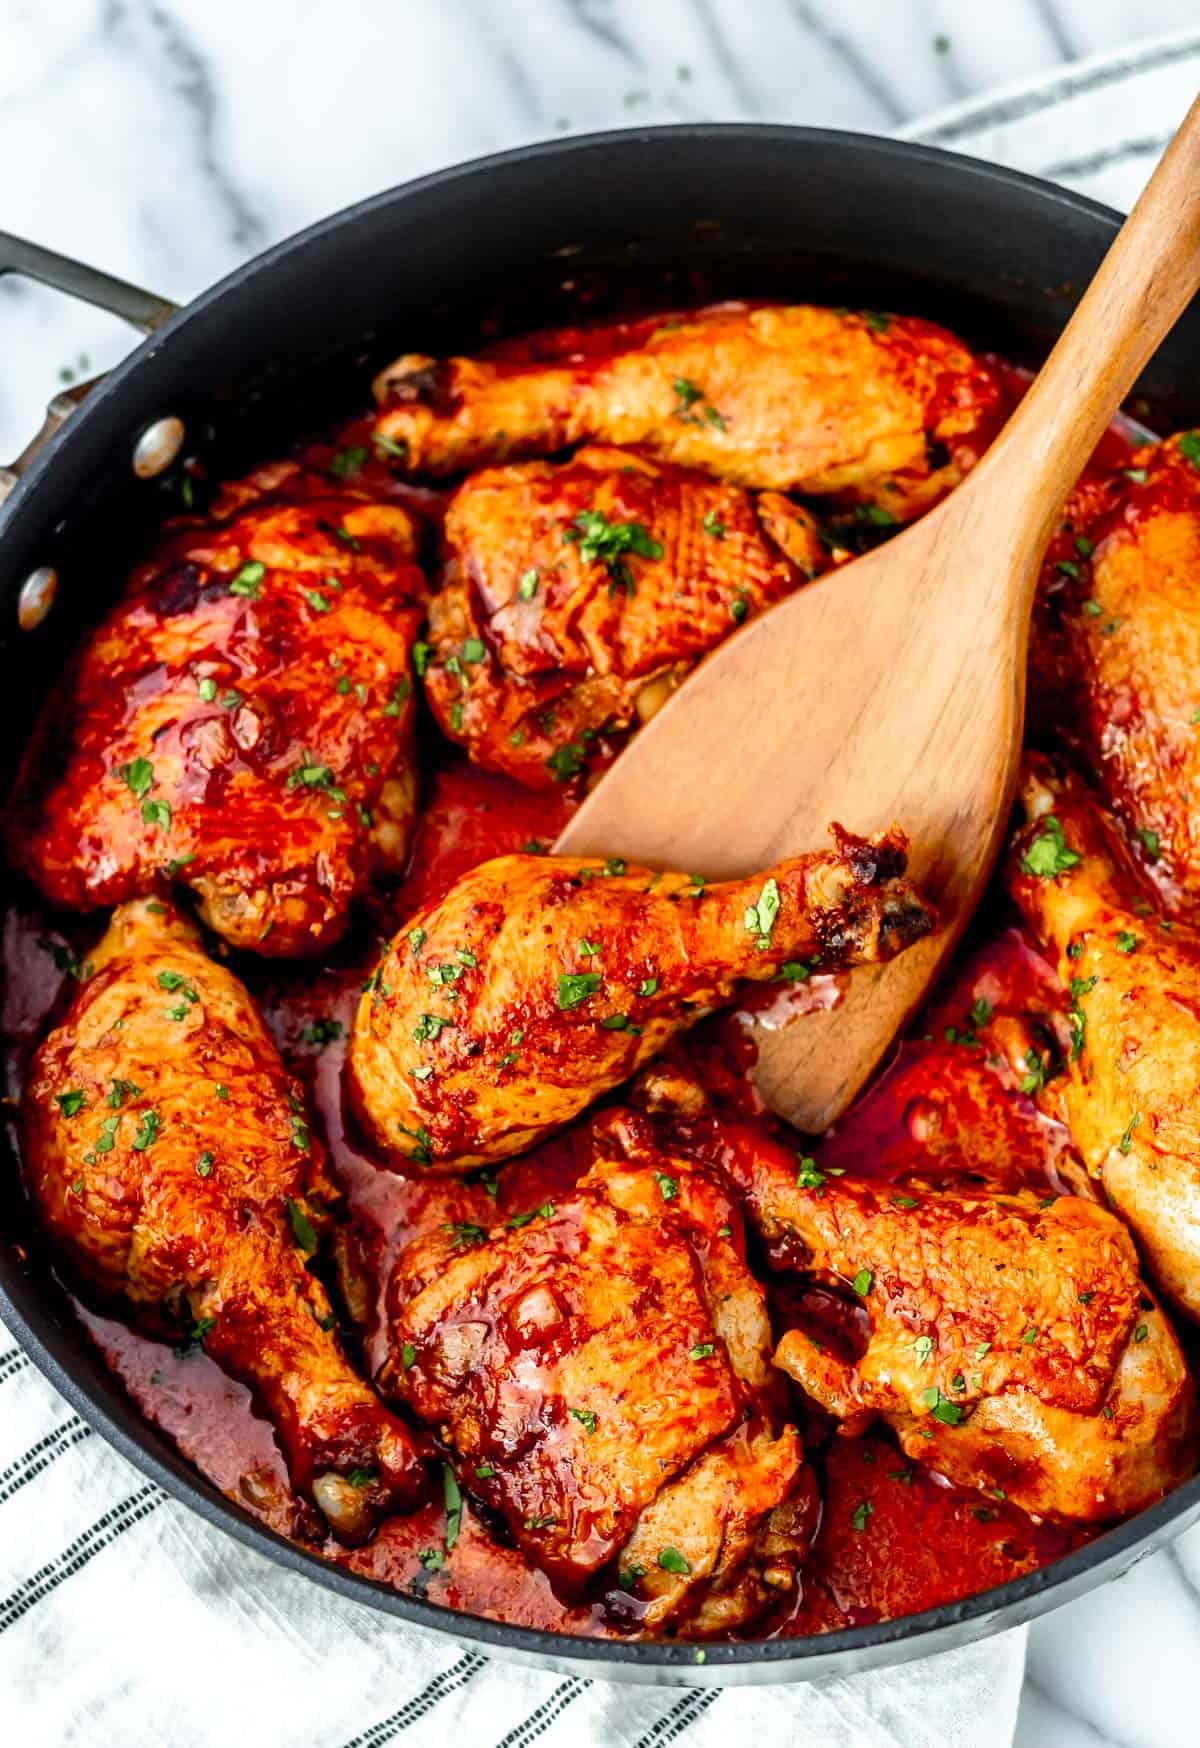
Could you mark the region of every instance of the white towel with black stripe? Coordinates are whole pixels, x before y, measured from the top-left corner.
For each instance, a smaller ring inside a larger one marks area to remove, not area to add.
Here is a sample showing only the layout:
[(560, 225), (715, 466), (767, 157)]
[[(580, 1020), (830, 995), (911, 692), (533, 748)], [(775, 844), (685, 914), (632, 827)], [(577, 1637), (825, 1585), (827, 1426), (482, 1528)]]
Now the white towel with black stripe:
[[(0, 1325), (0, 1744), (34, 1748), (241, 1748), (381, 1748), (457, 1741), (465, 1748), (567, 1748), (582, 1741), (608, 1748), (663, 1748), (680, 1738), (696, 1748), (727, 1748), (731, 1739), (798, 1748), (1006, 1748), (1012, 1741), (1024, 1664), (1024, 1629), (922, 1663), (803, 1687), (643, 1689), (528, 1670), (464, 1649), (450, 1638), (411, 1629), (329, 1593), (243, 1548), (164, 1495), (79, 1421)], [(1120, 206), (1129, 205), (1200, 81), (1199, 36), (1139, 49), (1115, 60), (1063, 69), (1054, 79), (960, 106), (906, 133), (1059, 178)]]

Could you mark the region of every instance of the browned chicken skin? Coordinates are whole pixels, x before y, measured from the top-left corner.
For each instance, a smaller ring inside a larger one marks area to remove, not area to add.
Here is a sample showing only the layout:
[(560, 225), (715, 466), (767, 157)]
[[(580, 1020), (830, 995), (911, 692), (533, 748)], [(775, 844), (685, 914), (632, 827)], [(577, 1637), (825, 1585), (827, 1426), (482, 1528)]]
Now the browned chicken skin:
[(26, 1171), (44, 1222), (82, 1277), (129, 1306), (144, 1329), (204, 1349), (221, 1367), (253, 1388), (276, 1428), (295, 1486), (315, 1500), (337, 1535), (360, 1540), (382, 1513), (414, 1503), (424, 1477), (412, 1439), (355, 1373), (338, 1345), (326, 1292), (306, 1265), (336, 1192), (292, 1081), (243, 986), (202, 952), (193, 926), (156, 901), (133, 901), (118, 910), (64, 1021), (44, 1041), (32, 1065), (23, 1108)]
[(1200, 434), (1186, 433), (1135, 453), (1132, 465), (1081, 483), (1066, 508), (1063, 529), (1051, 547), (1042, 586), (1031, 671), (1035, 710), (1053, 721), (1058, 734), (1096, 781), (1120, 820), (1140, 842), (1154, 877), (1170, 903), (1183, 911), (1194, 910), (1200, 890), (1200, 488)]
[(698, 877), (575, 858), (501, 857), (470, 871), (441, 899), (419, 910), (389, 945), (355, 1015), (349, 1063), (350, 1088), (356, 1108), (376, 1147), (395, 1158), (449, 1172), (508, 1157), (567, 1123), (653, 1056), (673, 1034), (728, 998), (740, 980), (777, 978), (785, 962), (819, 959), (828, 968), (890, 958), (934, 927), (934, 912), (902, 878), (907, 845), (896, 830), (873, 842), (836, 831), (838, 848), (787, 861), (760, 877), (708, 886)]
[(702, 1633), (736, 1628), (791, 1588), (808, 1539), (804, 1501), (792, 1500), (802, 1469), (797, 1432), (778, 1415), (779, 1390), (769, 1368), (770, 1330), (762, 1290), (746, 1266), (740, 1214), (719, 1177), (658, 1151), (637, 1113), (613, 1112), (595, 1127), (596, 1162), (571, 1193), (491, 1229), (456, 1227), (417, 1242), (402, 1254), (390, 1287), (390, 1355), (383, 1381), (450, 1443), (463, 1486), (502, 1516), (517, 1544), (570, 1596), (597, 1584), (632, 1624)]
[(636, 344), (618, 340), (610, 353), (533, 363), (408, 355), (378, 376), (375, 442), (403, 471), (441, 476), (489, 462), (547, 453), (587, 439), (640, 447), (659, 459), (697, 468), (741, 486), (835, 496), (844, 502), (872, 505), (905, 521), (952, 488), (984, 447), (1004, 414), (1002, 389), (995, 375), (947, 331), (915, 318), (800, 306), (720, 307), (661, 323)]
[(1052, 1082), (1078, 1150), (1138, 1240), (1152, 1276), (1168, 1298), (1193, 1318), (1200, 1318), (1200, 937), (1190, 925), (1165, 919), (1150, 901), (1115, 826), (1077, 778), (1060, 778), (1044, 760), (1028, 762), (1022, 792), (1030, 822), (1019, 836), (1007, 869), (1009, 887), (1034, 931), (1054, 954), (1072, 1005), (1066, 1077)]
[(254, 500), (231, 518), (166, 533), (153, 556), (135, 570), (122, 600), (90, 639), (72, 672), (64, 722), (48, 718), (47, 737), (57, 742), (58, 766), (47, 786), (9, 821), (13, 856), (55, 904), (86, 909), (114, 904), (175, 879), (194, 890), (209, 926), (236, 945), (279, 957), (315, 951), (336, 939), (372, 868), (402, 866), (416, 801), (409, 655), (425, 602), (412, 522), (406, 511), (324, 487), (307, 491), (288, 469), (294, 500)]
[(537, 462), (479, 471), (453, 496), (445, 517), (445, 585), (432, 601), (426, 691), (443, 732), (466, 745), (474, 761), (534, 786), (567, 781), (587, 766), (599, 734), (618, 732), (653, 715), (698, 659), (746, 620), (831, 564), (809, 514), (776, 493), (760, 495), (625, 451), (590, 447), (560, 466)]
[(997, 1491), (1024, 1510), (1065, 1520), (1103, 1522), (1141, 1509), (1181, 1482), (1196, 1465), (1197, 1434), (1194, 1386), (1171, 1326), (1139, 1279), (1135, 1249), (1119, 1219), (1081, 1197), (936, 1189), (908, 1179), (903, 1186), (831, 1176), (766, 1141), (730, 1147), (726, 1163), (775, 1265), (831, 1280), (857, 1295), (871, 1328), (864, 1350), (855, 1362), (798, 1328), (783, 1335), (774, 1360), (851, 1433), (861, 1433), (877, 1415), (893, 1427), (904, 1451), (961, 1484)]

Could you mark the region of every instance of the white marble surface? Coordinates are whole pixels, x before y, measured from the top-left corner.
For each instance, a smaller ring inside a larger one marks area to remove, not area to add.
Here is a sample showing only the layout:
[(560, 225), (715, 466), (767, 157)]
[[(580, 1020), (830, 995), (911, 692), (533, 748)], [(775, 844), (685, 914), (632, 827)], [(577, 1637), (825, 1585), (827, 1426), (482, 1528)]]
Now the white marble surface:
[[(1167, 31), (1200, 30), (1199, 0), (1158, 0), (1153, 9), (1124, 0), (433, 0), (67, 0), (0, 0), (0, 224), (183, 301), (252, 252), (332, 209), (429, 168), (546, 135), (661, 120), (772, 119), (889, 131), (974, 94)], [(1036, 1625), (1030, 1633), (1027, 1681), (1017, 1735), (1021, 1748), (1169, 1748), (1197, 1740), (1193, 1680), (1200, 1661), (1200, 1531), (1114, 1585)], [(0, 282), (0, 458), (19, 450), (59, 381), (111, 364), (132, 341), (116, 323), (12, 280)], [(1155, 141), (1154, 125), (1131, 138), (1135, 150)], [(1088, 164), (1086, 175), (1116, 175), (1111, 166)], [(1065, 179), (1086, 182), (1085, 171), (1068, 165)]]

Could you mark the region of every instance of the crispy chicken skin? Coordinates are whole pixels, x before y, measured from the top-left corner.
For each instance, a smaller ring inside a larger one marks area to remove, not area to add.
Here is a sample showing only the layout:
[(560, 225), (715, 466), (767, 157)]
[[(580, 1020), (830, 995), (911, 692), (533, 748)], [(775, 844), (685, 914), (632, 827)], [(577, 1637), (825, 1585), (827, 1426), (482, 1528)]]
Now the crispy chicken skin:
[(1018, 836), (1006, 871), (1009, 887), (1032, 929), (1057, 957), (1060, 976), (1072, 999), (1067, 1077), (1052, 1083), (1079, 1152), (1137, 1238), (1150, 1273), (1168, 1299), (1193, 1318), (1200, 1318), (1200, 936), (1184, 922), (1169, 923), (1149, 901), (1115, 825), (1076, 777), (1062, 777), (1044, 760), (1029, 760), (1023, 779), (1023, 799), (1029, 822)]
[(505, 1158), (561, 1127), (656, 1054), (673, 1034), (728, 998), (741, 979), (773, 979), (786, 961), (819, 959), (828, 968), (889, 959), (934, 927), (934, 912), (902, 877), (907, 845), (897, 830), (872, 842), (835, 830), (836, 848), (783, 863), (765, 875), (708, 886), (697, 877), (579, 859), (519, 855), (497, 858), (465, 874), (443, 897), (418, 911), (387, 948), (356, 1013), (349, 1056), (349, 1082), (354, 1105), (375, 1146), (394, 1159), (450, 1172)]
[(640, 1115), (617, 1110), (594, 1126), (595, 1162), (570, 1193), (491, 1229), (455, 1227), (418, 1241), (402, 1253), (390, 1285), (390, 1355), (381, 1381), (449, 1443), (463, 1487), (502, 1517), (518, 1546), (570, 1597), (595, 1586), (633, 1626), (724, 1632), (758, 1615), (772, 1598), (793, 1588), (807, 1539), (802, 1501), (792, 1501), (802, 1469), (797, 1432), (776, 1413), (780, 1394), (769, 1364), (771, 1336), (763, 1292), (746, 1265), (740, 1212), (719, 1177), (658, 1151)]
[(24, 1153), (28, 1182), (45, 1225), (83, 1278), (130, 1309), (141, 1327), (164, 1338), (202, 1344), (218, 1365), (254, 1389), (275, 1426), (296, 1488), (312, 1497), (337, 1535), (358, 1541), (386, 1511), (410, 1505), (421, 1491), (423, 1472), (410, 1435), (357, 1376), (338, 1345), (328, 1298), (306, 1262), (337, 1193), (293, 1082), (243, 986), (202, 952), (195, 929), (167, 906), (139, 899), (120, 908), (91, 959), (95, 969), (34, 1058), (23, 1104)]
[(1087, 1523), (1110, 1520), (1141, 1509), (1182, 1481), (1196, 1465), (1195, 1389), (1171, 1325), (1139, 1279), (1134, 1245), (1117, 1217), (1083, 1197), (937, 1189), (909, 1180), (898, 1195), (895, 1185), (796, 1169), (794, 1156), (767, 1141), (730, 1148), (727, 1158), (748, 1219), (765, 1240), (773, 1266), (812, 1274), (857, 1293), (871, 1330), (857, 1362), (795, 1328), (782, 1336), (774, 1360), (852, 1434), (861, 1433), (876, 1415), (892, 1426), (904, 1451), (962, 1485), (1001, 1490), (1012, 1503), (1035, 1514)]
[(1195, 906), (1200, 890), (1200, 728), (1195, 719), (1200, 698), (1196, 677), (1200, 667), (1200, 437), (1188, 432), (1134, 454), (1133, 465), (1082, 483), (1067, 506), (1064, 527), (1050, 549), (1041, 591), (1031, 672), (1036, 713), (1051, 720), (1085, 770), (1093, 772), (1105, 798), (1131, 833), (1143, 837), (1158, 885), (1181, 910)]
[(774, 492), (756, 496), (721, 481), (615, 449), (587, 448), (560, 466), (539, 462), (480, 470), (459, 487), (445, 515), (444, 585), (431, 604), (426, 692), (443, 733), (465, 745), (474, 761), (534, 787), (568, 780), (587, 766), (598, 734), (622, 731), (654, 714), (698, 659), (745, 620), (830, 565), (810, 514)]
[(231, 518), (174, 529), (133, 573), (124, 596), (89, 640), (45, 726), (59, 754), (48, 783), (10, 818), (8, 840), (14, 858), (55, 904), (84, 909), (114, 905), (176, 878), (196, 892), (205, 921), (232, 944), (276, 957), (316, 952), (337, 938), (372, 866), (400, 867), (416, 807), (410, 650), (418, 630), (426, 591), (414, 558), (414, 525), (405, 510), (329, 489), (320, 495), (250, 502)]
[(876, 505), (905, 521), (951, 489), (973, 463), (1005, 414), (1003, 391), (996, 376), (948, 331), (916, 318), (801, 306), (717, 308), (661, 323), (636, 344), (618, 342), (609, 353), (534, 363), (409, 355), (398, 359), (376, 379), (376, 443), (406, 472), (444, 476), (492, 461), (548, 453), (587, 439), (640, 447), (660, 459), (695, 468), (743, 486), (835, 496), (842, 502)]

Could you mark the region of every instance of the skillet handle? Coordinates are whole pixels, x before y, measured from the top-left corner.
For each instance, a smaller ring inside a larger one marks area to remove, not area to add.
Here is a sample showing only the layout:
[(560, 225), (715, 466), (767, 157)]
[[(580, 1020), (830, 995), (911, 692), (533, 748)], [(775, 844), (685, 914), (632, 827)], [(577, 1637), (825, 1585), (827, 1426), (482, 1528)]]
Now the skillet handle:
[[(177, 311), (178, 305), (49, 249), (0, 231), (0, 277), (11, 272), (27, 277), (114, 314), (144, 334), (152, 333)], [(94, 379), (61, 392), (49, 403), (43, 426), (24, 451), (9, 467), (0, 466), (0, 505), (45, 443), (53, 436), (73, 409), (93, 385)]]
[(9, 273), (20, 274), (107, 311), (148, 335), (176, 312), (178, 306), (128, 283), (41, 246), (0, 231), (0, 276)]

